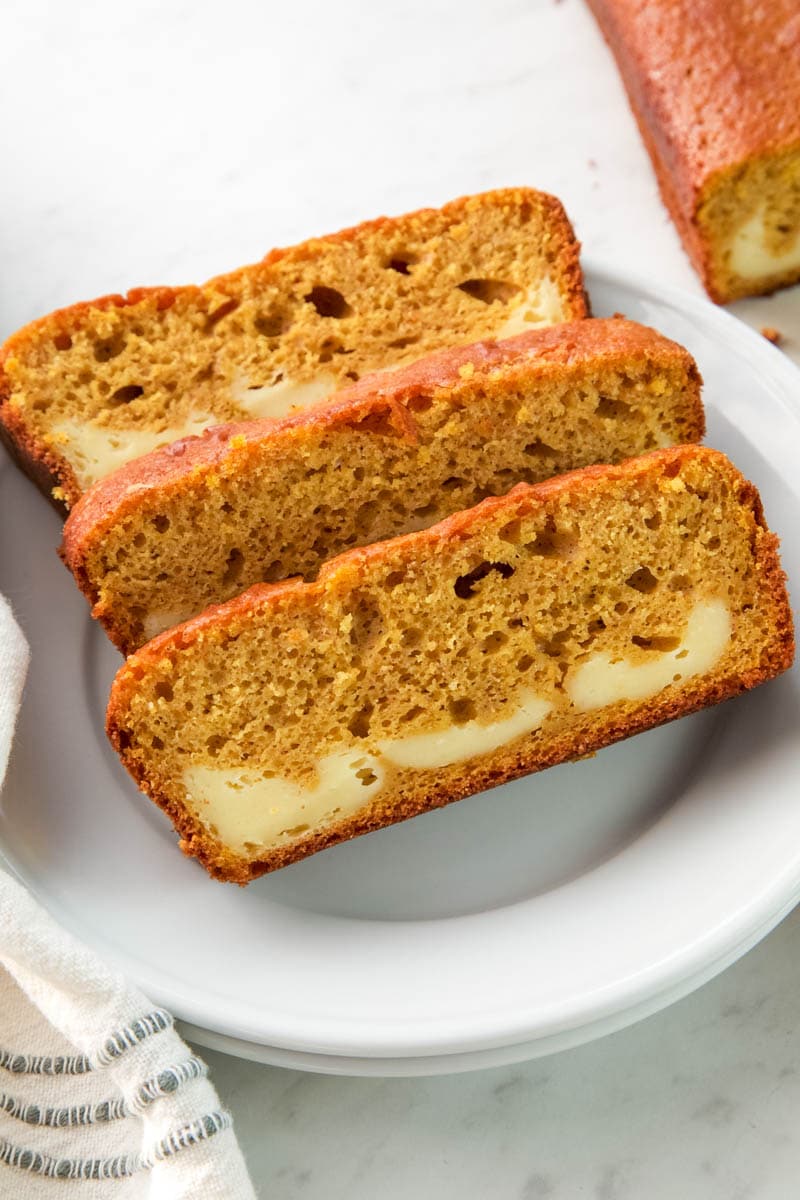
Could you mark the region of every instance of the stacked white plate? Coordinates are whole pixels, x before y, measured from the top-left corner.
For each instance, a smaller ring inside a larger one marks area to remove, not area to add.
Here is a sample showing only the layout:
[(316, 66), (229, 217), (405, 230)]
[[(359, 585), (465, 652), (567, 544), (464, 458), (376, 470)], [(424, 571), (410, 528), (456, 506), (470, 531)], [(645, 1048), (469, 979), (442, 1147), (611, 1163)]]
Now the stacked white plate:
[[(0, 847), (8, 863), (58, 920), (130, 975), (155, 1001), (174, 1011), (194, 1040), (247, 1057), (314, 1070), (355, 1074), (416, 1074), (452, 1071), (528, 1058), (579, 1043), (650, 1014), (708, 979), (762, 937), (800, 899), (800, 693), (797, 670), (743, 698), (605, 750), (593, 760), (562, 766), (323, 853), (242, 889), (214, 882), (179, 852), (168, 821), (132, 785), (104, 740), (103, 723), (109, 684), (119, 660), (55, 555), (61, 522), (34, 487), (4, 457), (0, 462), (0, 589), (10, 597), (33, 647), (33, 662), (0, 818)], [(800, 374), (777, 350), (731, 316), (692, 297), (595, 269), (587, 272), (595, 314), (624, 313), (682, 342), (694, 353), (705, 379), (709, 443), (725, 451), (760, 488), (770, 524), (783, 538), (783, 560), (791, 580), (800, 577)]]

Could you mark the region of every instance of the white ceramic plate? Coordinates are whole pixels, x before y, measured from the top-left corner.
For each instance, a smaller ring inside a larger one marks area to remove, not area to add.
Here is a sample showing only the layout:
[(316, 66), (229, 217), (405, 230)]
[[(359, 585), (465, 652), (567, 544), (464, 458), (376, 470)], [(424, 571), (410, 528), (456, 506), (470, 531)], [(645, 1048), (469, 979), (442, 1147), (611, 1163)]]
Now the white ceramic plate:
[[(650, 1013), (708, 978), (759, 939), (800, 897), (800, 692), (796, 671), (746, 697), (606, 750), (593, 761), (563, 766), (331, 850), (242, 889), (213, 882), (178, 851), (168, 821), (136, 791), (105, 742), (102, 712), (118, 656), (89, 618), (86, 607), (54, 553), (60, 530), (58, 518), (28, 481), (5, 460), (0, 471), (0, 588), (10, 595), (33, 647), (33, 663), (0, 818), (0, 845), (10, 865), (61, 922), (126, 971), (150, 996), (190, 1024), (195, 1037), (241, 1054), (320, 1070), (382, 1074), (444, 1071), (519, 1059), (577, 1043)], [(783, 559), (791, 578), (800, 570), (800, 374), (777, 350), (721, 310), (688, 296), (595, 270), (587, 274), (596, 313), (622, 312), (660, 328), (692, 349), (705, 377), (710, 443), (726, 451), (761, 490), (770, 522), (783, 538)]]

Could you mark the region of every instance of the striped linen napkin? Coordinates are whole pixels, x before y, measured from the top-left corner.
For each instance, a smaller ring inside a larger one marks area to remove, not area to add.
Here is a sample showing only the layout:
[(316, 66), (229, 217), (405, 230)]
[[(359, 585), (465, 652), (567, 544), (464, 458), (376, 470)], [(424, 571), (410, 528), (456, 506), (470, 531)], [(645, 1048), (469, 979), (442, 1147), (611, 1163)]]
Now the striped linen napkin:
[[(222, 1110), (204, 1064), (177, 1035), (171, 1018), (53, 921), (21, 885), (0, 869), (0, 1198), (73, 1200), (254, 1200), (254, 1193), (227, 1112)], [(0, 785), (4, 776), (28, 661), (28, 648), (6, 602), (0, 596)]]

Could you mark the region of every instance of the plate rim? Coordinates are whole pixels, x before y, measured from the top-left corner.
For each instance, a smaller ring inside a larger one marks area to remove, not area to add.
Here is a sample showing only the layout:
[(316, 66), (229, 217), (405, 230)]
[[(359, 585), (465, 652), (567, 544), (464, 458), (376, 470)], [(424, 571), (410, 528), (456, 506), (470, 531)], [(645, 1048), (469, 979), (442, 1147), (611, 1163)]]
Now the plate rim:
[[(386, 1047), (367, 1049), (362, 1040), (357, 1047), (359, 1056), (374, 1061), (420, 1057), (430, 1059), (517, 1047), (567, 1035), (615, 1015), (633, 1014), (615, 1029), (638, 1019), (636, 1010), (665, 991), (668, 997), (651, 1012), (679, 997), (670, 991), (680, 987), (682, 996), (726, 967), (769, 932), (800, 899), (800, 848), (795, 861), (727, 918), (685, 947), (679, 971), (669, 960), (620, 984), (601, 1003), (590, 989), (573, 1010), (543, 1015), (541, 1008), (532, 1027), (528, 1015), (503, 1032), (474, 1034), (463, 1047), (464, 1033), (458, 1039), (461, 1049), (432, 1029), (422, 1040), (419, 1027), (413, 1030), (414, 1044), (401, 1048), (394, 1044), (389, 1057)], [(654, 285), (640, 273), (616, 269), (586, 255), (582, 263), (588, 287), (598, 284), (635, 292), (640, 298), (679, 309), (687, 317), (697, 314), (706, 329), (719, 329), (727, 342), (733, 333), (755, 365), (780, 381), (779, 395), (774, 397), (792, 420), (800, 425), (800, 408), (790, 405), (785, 392), (792, 384), (800, 391), (800, 370), (741, 319), (703, 298), (673, 286)], [(212, 1026), (207, 1019), (214, 1004), (213, 992), (204, 1003), (193, 1003), (185, 994), (176, 1007), (176, 993), (130, 967), (146, 965), (120, 948), (123, 967), (156, 1002), (167, 1004), (180, 1019), (218, 1036), (309, 1056), (322, 1053), (346, 1060), (356, 1046), (347, 1047), (343, 1028), (337, 1031), (338, 1050), (326, 1049), (318, 1038), (300, 1035), (288, 1027), (278, 1036), (274, 1030), (268, 1042), (217, 1011)], [(19, 878), (13, 863), (7, 861), (0, 846), (0, 860)], [(714, 966), (708, 975), (703, 972), (710, 962)]]

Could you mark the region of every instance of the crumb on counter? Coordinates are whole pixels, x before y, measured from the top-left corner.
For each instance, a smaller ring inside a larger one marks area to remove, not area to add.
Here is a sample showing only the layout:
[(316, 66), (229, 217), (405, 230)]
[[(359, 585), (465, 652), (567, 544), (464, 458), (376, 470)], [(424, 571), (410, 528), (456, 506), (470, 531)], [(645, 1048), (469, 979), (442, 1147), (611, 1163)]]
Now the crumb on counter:
[(763, 337), (774, 345), (779, 347), (783, 340), (783, 334), (777, 328), (769, 326), (763, 326), (760, 331)]

